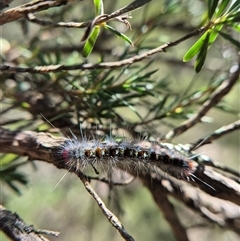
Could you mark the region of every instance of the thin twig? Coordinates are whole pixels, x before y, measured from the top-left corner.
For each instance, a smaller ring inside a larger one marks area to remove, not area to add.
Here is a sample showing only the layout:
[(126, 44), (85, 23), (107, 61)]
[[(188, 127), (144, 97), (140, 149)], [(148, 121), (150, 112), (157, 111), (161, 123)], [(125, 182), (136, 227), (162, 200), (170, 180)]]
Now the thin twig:
[(36, 17), (33, 13), (28, 13), (25, 17), (27, 20), (33, 23), (35, 23), (42, 26), (47, 26), (57, 28), (57, 27), (72, 28), (85, 28), (89, 25), (89, 21), (87, 22), (59, 22), (55, 23), (51, 21), (45, 20), (40, 19)]
[[(104, 14), (100, 16), (97, 16), (97, 18), (95, 22), (94, 21), (94, 25), (98, 25), (105, 22), (105, 23), (109, 21), (113, 20), (122, 15), (135, 10), (141, 7), (151, 1), (152, 0), (145, 0), (139, 1), (141, 0), (136, 0), (127, 6), (120, 9), (116, 11), (111, 14)], [(79, 22), (61, 22), (55, 23), (51, 21), (42, 20), (37, 18), (32, 13), (29, 13), (26, 15), (26, 19), (31, 22), (44, 26), (58, 27), (73, 28), (84, 28), (88, 26), (93, 21)]]
[(24, 17), (29, 13), (37, 12), (48, 9), (48, 8), (57, 7), (62, 5), (66, 5), (68, 2), (72, 2), (74, 0), (36, 0), (38, 1), (33, 1), (29, 3), (13, 8), (10, 9), (0, 14), (0, 25), (6, 24), (6, 23), (14, 21)]
[(131, 3), (127, 6), (120, 9), (107, 16), (105, 21), (111, 19), (112, 19), (119, 16), (133, 11), (141, 7), (151, 1), (152, 0), (135, 0), (135, 1)]
[(240, 173), (238, 171), (240, 170), (235, 170), (226, 166), (223, 165), (223, 164), (216, 162), (211, 161), (213, 160), (205, 160), (207, 161), (202, 160), (201, 163), (202, 164), (206, 166), (210, 166), (229, 174), (231, 174), (234, 176), (230, 177), (230, 178), (235, 181), (239, 183), (240, 183), (239, 177), (240, 179)]
[(99, 181), (105, 183), (109, 185), (109, 184), (113, 186), (124, 186), (128, 185), (134, 181), (135, 177), (131, 177), (128, 179), (122, 182), (114, 182), (105, 178), (101, 178), (96, 176), (95, 177), (83, 174), (87, 180), (94, 180)]
[(130, 241), (134, 241), (134, 240), (128, 232), (126, 231), (121, 223), (115, 215), (106, 207), (104, 203), (94, 190), (92, 188), (90, 184), (84, 174), (83, 176), (81, 172), (76, 172), (76, 173), (84, 185), (85, 188), (88, 192), (94, 199), (95, 200), (102, 211), (104, 215), (112, 225), (113, 227), (117, 229), (120, 234), (125, 240)]
[(223, 126), (215, 131), (211, 134), (204, 138), (200, 139), (196, 142), (192, 144), (191, 145), (190, 151), (191, 151), (200, 147), (204, 145), (204, 144), (211, 143), (212, 141), (217, 139), (221, 137), (226, 134), (230, 133), (238, 129), (240, 129), (240, 120), (238, 120), (228, 125)]
[(139, 55), (136, 55), (132, 57), (120, 61), (110, 62), (104, 62), (95, 64), (89, 63), (85, 63), (73, 65), (54, 65), (38, 66), (31, 68), (32, 67), (25, 68), (17, 67), (13, 67), (6, 65), (0, 65), (0, 72), (5, 73), (41, 73), (56, 72), (63, 71), (76, 70), (99, 69), (109, 69), (118, 68), (126, 65), (130, 65), (136, 62), (138, 62), (150, 56), (160, 52), (164, 52), (169, 48), (175, 46), (184, 41), (192, 37), (202, 33), (206, 31), (208, 27), (201, 27), (201, 28), (194, 31), (186, 35), (179, 39), (172, 42), (169, 42), (165, 44)]
[[(39, 0), (37, 1), (33, 1), (29, 3), (10, 9), (0, 14), (0, 25), (2, 25), (19, 19), (25, 17), (30, 21), (46, 26), (46, 25), (50, 26), (59, 27), (87, 27), (91, 21), (88, 21), (80, 23), (55, 23), (48, 21), (40, 20), (36, 19), (33, 15), (27, 15), (34, 12), (38, 12), (53, 7), (62, 6), (60, 5), (65, 5), (69, 2), (75, 1), (73, 0), (57, 0), (51, 1)], [(119, 16), (139, 8), (151, 1), (151, 0), (137, 0), (127, 6), (120, 9), (116, 11), (111, 14), (106, 14), (95, 23), (97, 24), (101, 24), (101, 23), (109, 21)]]
[(180, 134), (184, 132), (192, 127), (196, 124), (200, 122), (202, 117), (209, 111), (212, 107), (217, 105), (225, 95), (227, 95), (237, 81), (239, 77), (240, 69), (240, 60), (239, 58), (239, 63), (237, 64), (237, 68), (235, 72), (231, 74), (229, 78), (226, 80), (215, 90), (207, 101), (203, 103), (203, 105), (193, 117), (185, 121), (173, 130), (172, 130), (165, 135), (162, 139), (167, 140), (171, 139)]

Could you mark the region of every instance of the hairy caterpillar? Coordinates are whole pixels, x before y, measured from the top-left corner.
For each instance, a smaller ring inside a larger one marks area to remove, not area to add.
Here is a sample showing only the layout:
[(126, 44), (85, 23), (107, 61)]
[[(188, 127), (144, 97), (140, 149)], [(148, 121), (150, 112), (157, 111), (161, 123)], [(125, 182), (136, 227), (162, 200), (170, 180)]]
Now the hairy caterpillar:
[(102, 166), (109, 169), (113, 167), (126, 171), (134, 175), (154, 172), (158, 174), (159, 170), (169, 175), (179, 179), (192, 180), (196, 179), (213, 189), (210, 185), (197, 178), (193, 173), (194, 169), (194, 164), (192, 160), (174, 147), (174, 145), (147, 141), (145, 140), (137, 142), (131, 141), (116, 141), (112, 138), (109, 138), (103, 141), (95, 140), (89, 140), (85, 137), (78, 139), (73, 133), (73, 138), (68, 138), (57, 151), (57, 154), (70, 171), (82, 170), (90, 166), (98, 173), (96, 166)]

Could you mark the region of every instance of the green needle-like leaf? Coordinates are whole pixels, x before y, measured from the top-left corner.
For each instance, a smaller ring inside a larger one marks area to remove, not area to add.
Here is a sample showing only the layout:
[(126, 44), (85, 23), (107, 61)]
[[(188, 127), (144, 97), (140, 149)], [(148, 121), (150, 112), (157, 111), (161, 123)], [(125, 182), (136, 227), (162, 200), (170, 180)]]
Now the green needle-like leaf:
[(239, 23), (240, 21), (240, 11), (236, 12), (235, 12), (228, 16), (226, 20), (226, 22), (231, 23), (235, 23), (233, 22)]
[(189, 61), (198, 54), (201, 49), (202, 46), (208, 34), (208, 31), (204, 33), (200, 38), (187, 52), (184, 56), (183, 59), (184, 62), (188, 62)]
[(232, 38), (231, 35), (228, 34), (220, 31), (218, 32), (221, 36), (229, 41), (239, 49), (240, 49), (240, 42)]
[(92, 51), (92, 50), (94, 46), (100, 31), (100, 27), (99, 26), (95, 26), (92, 31), (89, 37), (86, 41), (83, 48), (82, 55), (85, 58), (87, 58)]
[(211, 19), (217, 7), (219, 0), (208, 0), (208, 18)]
[(103, 14), (104, 14), (104, 9), (102, 0), (94, 0), (94, 3), (96, 16)]
[(116, 35), (121, 38), (125, 41), (129, 43), (129, 44), (133, 46), (133, 43), (130, 38), (129, 38), (125, 35), (119, 32), (110, 26), (108, 25), (104, 25), (105, 28), (112, 32)]
[(235, 31), (240, 32), (240, 24), (233, 24), (232, 27), (233, 27)]
[(216, 16), (217, 17), (221, 16), (221, 15), (229, 4), (229, 0), (222, 0), (222, 2), (221, 2), (217, 11)]
[(207, 55), (207, 51), (209, 46), (209, 41), (211, 33), (209, 32), (208, 31), (205, 39), (203, 43), (200, 51), (196, 60), (195, 65), (195, 69), (196, 73), (199, 73), (203, 66)]
[(229, 9), (227, 13), (231, 12), (235, 10), (239, 11), (240, 5), (240, 1), (238, 0), (236, 0)]
[[(184, 62), (188, 62), (189, 61), (199, 53), (202, 48), (202, 47), (205, 42), (207, 36), (209, 37), (208, 46), (209, 47), (216, 39), (218, 35), (218, 31), (222, 30), (223, 24), (218, 24), (214, 29), (217, 31), (213, 31), (213, 29), (209, 29), (209, 30), (204, 33), (200, 38), (187, 52), (184, 56), (183, 59)], [(210, 36), (209, 34), (210, 32)]]
[(212, 31), (210, 37), (209, 41), (209, 45), (213, 43), (216, 39), (218, 35), (218, 31), (220, 31), (222, 29), (223, 25), (222, 23), (221, 25), (217, 25), (213, 30), (215, 31)]

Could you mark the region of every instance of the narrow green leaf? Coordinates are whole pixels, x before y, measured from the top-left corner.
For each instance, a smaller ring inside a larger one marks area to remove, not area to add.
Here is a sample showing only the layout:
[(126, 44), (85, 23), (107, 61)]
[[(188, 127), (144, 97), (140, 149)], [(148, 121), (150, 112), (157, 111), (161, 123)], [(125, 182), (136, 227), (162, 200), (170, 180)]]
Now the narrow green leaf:
[(237, 16), (233, 18), (231, 22), (240, 22), (240, 16)]
[(187, 52), (184, 56), (183, 59), (184, 62), (188, 62), (189, 61), (198, 54), (201, 49), (202, 46), (209, 31), (208, 31), (204, 33), (199, 39)]
[(231, 25), (234, 29), (235, 31), (240, 32), (240, 24), (235, 24)]
[(164, 108), (165, 105), (170, 96), (171, 95), (167, 94), (162, 98), (164, 99), (162, 99), (148, 111), (150, 112), (148, 113), (155, 112), (155, 116), (156, 116), (160, 113), (159, 112), (161, 113)]
[(96, 16), (103, 14), (104, 14), (104, 8), (102, 0), (94, 0), (95, 12)]
[(208, 18), (211, 19), (217, 7), (219, 0), (208, 0), (208, 4), (209, 2), (208, 7)]
[(216, 17), (222, 16), (220, 15), (222, 14), (225, 9), (226, 11), (226, 8), (229, 4), (229, 0), (222, 0), (222, 2), (220, 4), (218, 9), (217, 10)]
[(225, 21), (225, 22), (232, 23), (236, 22), (239, 23), (240, 19), (240, 10), (239, 12), (231, 13), (233, 14), (229, 15), (228, 16)]
[(82, 55), (84, 58), (88, 57), (90, 53), (91, 53), (96, 41), (100, 31), (100, 27), (99, 26), (95, 26), (92, 31), (89, 37), (86, 41), (83, 48)]
[(239, 50), (240, 48), (240, 42), (232, 38), (231, 35), (228, 34), (220, 31), (218, 33), (224, 38), (231, 42), (231, 43), (237, 47), (238, 47)]
[(129, 38), (125, 35), (119, 32), (115, 29), (108, 25), (104, 25), (105, 28), (112, 32), (117, 36), (121, 38), (125, 41), (129, 43), (129, 44), (133, 46), (133, 43), (130, 38)]
[(208, 31), (206, 38), (205, 38), (200, 51), (198, 55), (195, 63), (195, 68), (194, 66), (196, 73), (199, 73), (203, 66), (207, 55), (207, 51), (209, 46), (209, 42), (211, 33), (209, 32)]
[(235, 1), (231, 6), (227, 12), (228, 13), (229, 13), (235, 10), (239, 10), (240, 6), (240, 4), (239, 0), (235, 0)]
[(211, 8), (212, 4), (212, 2), (211, 1), (207, 1), (208, 5), (208, 15), (209, 17), (209, 12)]
[(21, 192), (19, 188), (14, 184), (12, 183), (14, 182), (8, 181), (5, 182), (9, 185), (9, 187), (15, 191), (18, 195), (21, 195)]
[(206, 38), (209, 33), (210, 33), (209, 40), (209, 46), (215, 41), (218, 35), (218, 32), (216, 32), (222, 30), (223, 24), (220, 24), (216, 26), (214, 30), (218, 30), (217, 31), (212, 31), (212, 29), (209, 30), (204, 33), (201, 37), (187, 52), (184, 56), (183, 59), (184, 62), (188, 62), (189, 61), (199, 53)]
[(221, 24), (217, 25), (213, 30), (215, 31), (212, 31), (210, 37), (209, 44), (212, 44), (216, 39), (218, 35), (218, 31), (220, 31), (222, 29), (223, 25), (224, 24)]

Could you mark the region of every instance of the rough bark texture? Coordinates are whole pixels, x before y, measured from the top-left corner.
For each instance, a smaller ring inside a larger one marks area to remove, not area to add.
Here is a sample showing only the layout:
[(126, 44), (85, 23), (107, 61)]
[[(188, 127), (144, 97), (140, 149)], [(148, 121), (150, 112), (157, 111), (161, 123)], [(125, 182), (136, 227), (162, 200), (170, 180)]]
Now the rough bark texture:
[[(236, 177), (229, 175), (224, 175), (222, 171), (215, 167), (208, 166), (195, 162), (196, 170), (193, 174), (202, 181), (195, 180), (197, 182), (180, 180), (173, 177), (161, 178), (157, 177), (153, 174), (141, 176), (135, 174), (134, 170), (129, 170), (130, 174), (135, 175), (140, 178), (144, 185), (148, 188), (160, 210), (163, 212), (165, 217), (171, 226), (174, 233), (178, 240), (188, 240), (186, 231), (178, 219), (173, 207), (167, 196), (172, 196), (184, 203), (188, 207), (207, 219), (208, 220), (233, 231), (240, 234), (240, 216), (239, 209), (240, 199), (239, 184)], [(6, 153), (14, 153), (23, 156), (28, 156), (30, 161), (35, 160), (43, 161), (54, 165), (58, 168), (66, 168), (63, 162), (59, 162), (56, 152), (57, 148), (64, 142), (64, 138), (56, 138), (47, 133), (40, 133), (29, 131), (12, 131), (0, 128), (1, 144), (1, 152)], [(211, 186), (212, 188), (202, 182), (203, 181)]]

